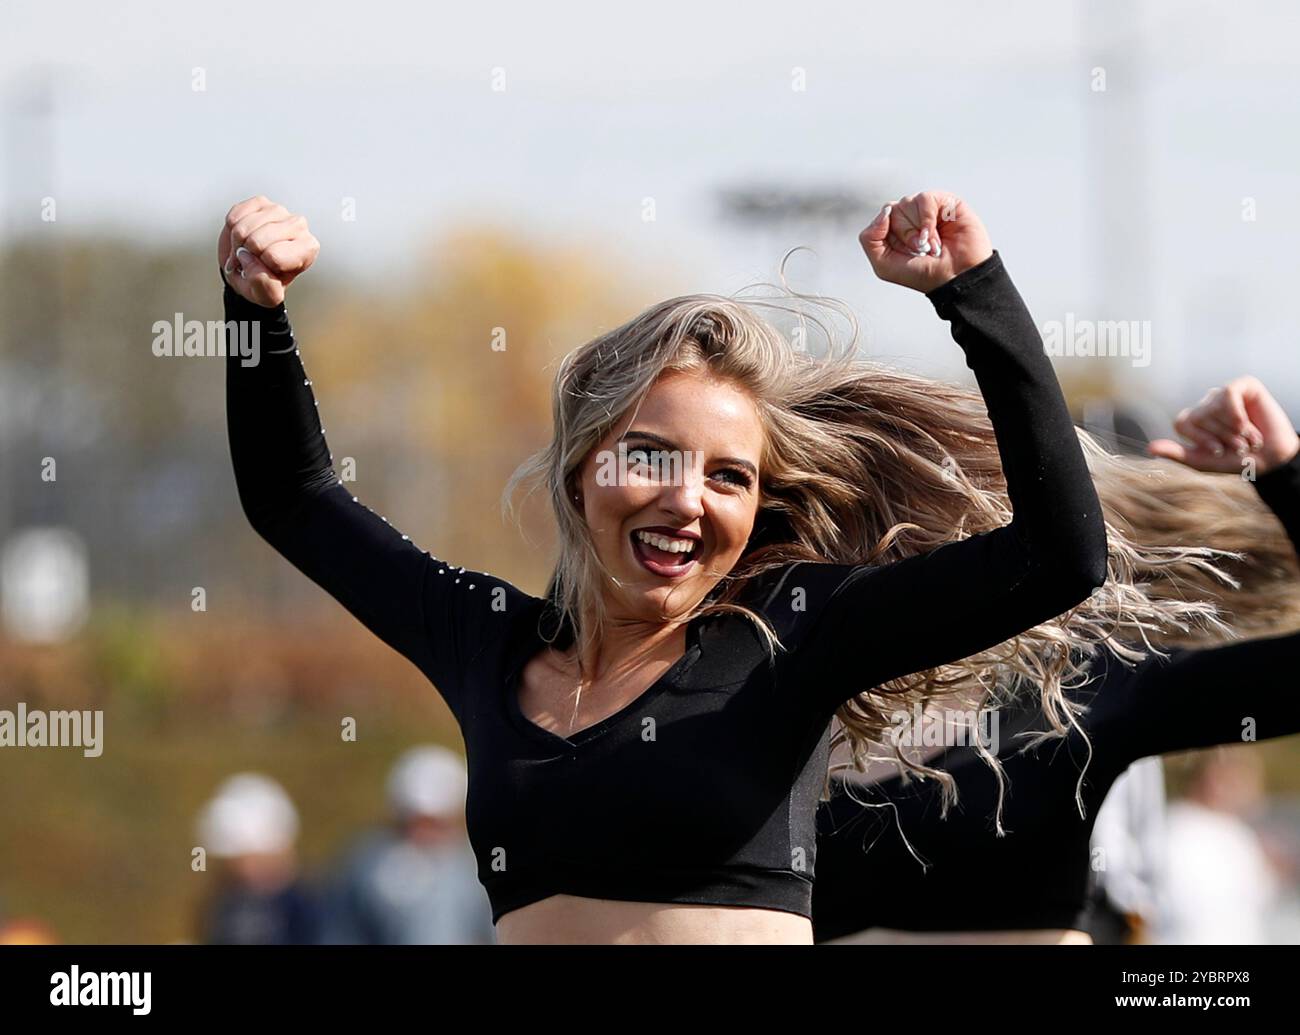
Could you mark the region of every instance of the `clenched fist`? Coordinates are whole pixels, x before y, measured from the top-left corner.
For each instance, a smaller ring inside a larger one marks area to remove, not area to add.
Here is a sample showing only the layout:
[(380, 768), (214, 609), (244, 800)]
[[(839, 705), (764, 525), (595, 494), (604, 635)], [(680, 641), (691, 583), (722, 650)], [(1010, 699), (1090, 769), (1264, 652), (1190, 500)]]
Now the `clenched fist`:
[(319, 253), (319, 241), (309, 232), (306, 217), (291, 214), (283, 207), (260, 195), (235, 204), (228, 212), (218, 240), (218, 256), (225, 280), (239, 295), (260, 306), (272, 308), (283, 302), (286, 286), (310, 267)]
[(990, 257), (993, 251), (989, 237), (981, 221), (962, 200), (947, 192), (924, 192), (901, 198), (891, 205), (886, 205), (876, 217), (859, 235), (859, 240), (877, 276), (881, 279), (927, 293)]
[(1174, 421), (1174, 431), (1194, 444), (1189, 447), (1169, 439), (1153, 440), (1148, 447), (1150, 455), (1172, 459), (1202, 471), (1235, 472), (1241, 470), (1241, 458), (1252, 453), (1259, 458), (1257, 473), (1263, 474), (1292, 459), (1300, 449), (1300, 436), (1280, 405), (1257, 378), (1244, 376), (1212, 389), (1195, 406), (1182, 410)]

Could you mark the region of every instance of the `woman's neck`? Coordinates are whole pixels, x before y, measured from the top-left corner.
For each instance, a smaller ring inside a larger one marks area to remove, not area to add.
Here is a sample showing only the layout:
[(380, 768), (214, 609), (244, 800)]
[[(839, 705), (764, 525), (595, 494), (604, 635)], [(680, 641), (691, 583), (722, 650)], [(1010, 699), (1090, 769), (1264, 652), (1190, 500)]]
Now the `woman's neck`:
[[(606, 681), (622, 672), (635, 669), (648, 662), (668, 656), (674, 658), (684, 652), (686, 622), (659, 622), (636, 618), (621, 618), (607, 614), (603, 634), (588, 644), (582, 659), (582, 671), (589, 682)], [(580, 644), (574, 643), (566, 653), (576, 661)]]

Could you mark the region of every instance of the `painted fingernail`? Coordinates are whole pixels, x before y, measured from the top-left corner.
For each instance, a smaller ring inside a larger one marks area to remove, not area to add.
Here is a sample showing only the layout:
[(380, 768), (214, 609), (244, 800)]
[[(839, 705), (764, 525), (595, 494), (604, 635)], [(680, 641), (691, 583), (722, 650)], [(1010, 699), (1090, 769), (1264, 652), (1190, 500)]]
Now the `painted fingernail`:
[(933, 242), (933, 256), (937, 258), (941, 253), (941, 245), (940, 241), (936, 238)]

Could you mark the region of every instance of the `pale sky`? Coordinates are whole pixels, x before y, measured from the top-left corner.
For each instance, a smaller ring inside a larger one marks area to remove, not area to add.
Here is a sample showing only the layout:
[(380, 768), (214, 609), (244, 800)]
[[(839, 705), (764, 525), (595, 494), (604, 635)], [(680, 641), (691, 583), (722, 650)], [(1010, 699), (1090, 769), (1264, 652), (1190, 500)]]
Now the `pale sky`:
[[(909, 3), (559, 4), (275, 3), (264, 6), (7, 2), (0, 44), (3, 232), (75, 233), (110, 227), (159, 239), (209, 242), (231, 202), (262, 192), (308, 215), (322, 244), (321, 269), (376, 278), (400, 273), (415, 247), (439, 230), (478, 215), (539, 239), (577, 239), (675, 291), (726, 291), (772, 276), (786, 247), (815, 243), (819, 255), (792, 264), (796, 285), (841, 295), (860, 312), (873, 351), (948, 377), (965, 371), (959, 352), (922, 298), (874, 281), (850, 227), (820, 234), (805, 226), (757, 234), (717, 218), (717, 190), (752, 182), (859, 189), (876, 203), (923, 188), (954, 189), (980, 213), (1036, 318), (1150, 320), (1152, 363), (1143, 369), (1113, 357), (1130, 392), (1182, 406), (1215, 381), (1248, 371), (1263, 376), (1294, 409), (1300, 408), (1300, 366), (1289, 312), (1293, 243), (1300, 235), (1300, 61), (1295, 54), (1297, 12), (1289, 3)], [(48, 120), (24, 111), (25, 100), (44, 82), (53, 93)], [(44, 196), (58, 201), (57, 223), (39, 221)], [(342, 219), (343, 198), (355, 199), (356, 221)], [(654, 199), (655, 220), (643, 219), (644, 198)]]

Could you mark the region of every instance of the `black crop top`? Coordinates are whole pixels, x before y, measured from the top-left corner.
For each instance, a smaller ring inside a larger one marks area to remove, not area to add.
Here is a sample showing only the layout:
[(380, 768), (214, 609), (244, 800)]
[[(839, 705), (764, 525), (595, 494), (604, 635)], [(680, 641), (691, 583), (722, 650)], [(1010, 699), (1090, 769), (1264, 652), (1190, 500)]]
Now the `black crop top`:
[[(1082, 928), (1090, 877), (1090, 841), (1098, 809), (1115, 781), (1135, 760), (1170, 752), (1241, 742), (1247, 728), (1259, 740), (1300, 733), (1300, 702), (1295, 673), (1300, 667), (1300, 632), (1199, 650), (1181, 648), (1130, 667), (1104, 651), (1095, 660), (1090, 681), (1070, 695), (1090, 707), (1080, 722), (1092, 742), (1092, 754), (1082, 792), (1087, 817), (1081, 819), (1075, 801), (1076, 783), (1088, 754), (1078, 732), (1023, 752), (1016, 730), (1048, 728), (1041, 711), (1002, 712), (998, 751), (1008, 782), (1003, 814), (1004, 837), (995, 835), (996, 777), (972, 747), (950, 747), (929, 763), (950, 772), (958, 783), (959, 804), (940, 820), (940, 788), (935, 781), (903, 781), (898, 775), (872, 784), (855, 782), (851, 799), (837, 775), (831, 798), (820, 807), (817, 879), (813, 902), (814, 939), (825, 942), (874, 927), (919, 932)], [(1254, 485), (1300, 552), (1300, 458), (1258, 477)], [(930, 868), (926, 869), (907, 851), (902, 834)]]
[(752, 582), (747, 600), (769, 617), (787, 650), (770, 666), (759, 635), (743, 616), (710, 616), (690, 624), (685, 655), (640, 696), (617, 713), (565, 739), (524, 718), (516, 696), (521, 669), (555, 631), (561, 648), (572, 642), (572, 629), (555, 630), (550, 605), (503, 579), (429, 555), (352, 495), (334, 473), (313, 396), (284, 309), (254, 306), (226, 287), (224, 301), (227, 321), (261, 321), (261, 363), (245, 367), (236, 354), (226, 362), (229, 438), (239, 496), (250, 523), (272, 546), (429, 677), (454, 713), (465, 740), (468, 771), (467, 824), (494, 918), (558, 893), (619, 900), (761, 907), (811, 916), (816, 806), (828, 764), (831, 717), (850, 696), (899, 676), (953, 661), (997, 644), (1076, 605), (1106, 578), (1106, 538), (1100, 508), (1066, 405), (1032, 318), (996, 254), (928, 295), (962, 347), (984, 395), (998, 441), (1014, 513), (1011, 524), (888, 566), (793, 564)]

